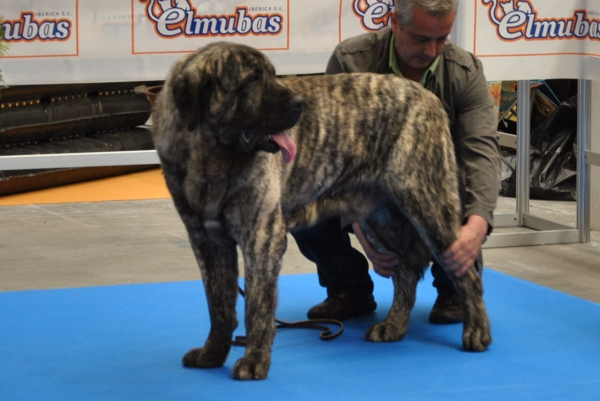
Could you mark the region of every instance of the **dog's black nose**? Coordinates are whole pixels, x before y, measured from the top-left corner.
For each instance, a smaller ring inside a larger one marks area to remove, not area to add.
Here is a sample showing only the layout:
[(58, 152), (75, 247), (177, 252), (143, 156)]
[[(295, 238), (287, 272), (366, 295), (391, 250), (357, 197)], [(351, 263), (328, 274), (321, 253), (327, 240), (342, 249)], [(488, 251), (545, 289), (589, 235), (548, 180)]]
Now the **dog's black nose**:
[(304, 106), (304, 100), (301, 95), (297, 95), (293, 97), (290, 102), (291, 103), (291, 107), (296, 111), (302, 111)]

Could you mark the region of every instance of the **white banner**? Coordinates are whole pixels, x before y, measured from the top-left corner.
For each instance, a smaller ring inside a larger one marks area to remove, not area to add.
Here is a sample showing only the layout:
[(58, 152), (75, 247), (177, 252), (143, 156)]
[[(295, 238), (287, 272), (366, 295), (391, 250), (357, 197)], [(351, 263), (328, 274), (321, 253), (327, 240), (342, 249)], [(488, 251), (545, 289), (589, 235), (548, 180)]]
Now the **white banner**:
[[(2, 0), (0, 12), (4, 19), (4, 42), (10, 46), (7, 56), (0, 59), (0, 69), (7, 85), (126, 81), (145, 81), (162, 80), (175, 60), (181, 56), (211, 42), (224, 40), (247, 44), (262, 49), (274, 63), (279, 74), (316, 73), (323, 72), (332, 50), (341, 40), (366, 32), (379, 30), (389, 24), (389, 13), (393, 6), (393, 0)], [(462, 0), (452, 38), (462, 47), (476, 54), (483, 62), (488, 80), (519, 79), (578, 78), (599, 79), (600, 50), (600, 0)]]
[(488, 80), (570, 78), (600, 79), (598, 60), (600, 56), (600, 0), (481, 0), (469, 1), (461, 0), (460, 13), (454, 28), (454, 39), (462, 47), (472, 52), (483, 61)]

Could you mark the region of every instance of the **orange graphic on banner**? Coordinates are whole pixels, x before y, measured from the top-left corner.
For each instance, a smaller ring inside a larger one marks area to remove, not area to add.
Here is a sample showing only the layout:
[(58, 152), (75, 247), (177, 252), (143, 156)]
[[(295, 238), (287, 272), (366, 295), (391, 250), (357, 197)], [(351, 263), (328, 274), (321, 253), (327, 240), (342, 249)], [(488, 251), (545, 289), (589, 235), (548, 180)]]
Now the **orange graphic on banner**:
[(339, 8), (338, 37), (340, 43), (344, 38), (342, 31), (343, 29), (343, 20), (344, 12), (348, 7), (352, 7), (352, 12), (356, 19), (364, 31), (369, 32), (374, 32), (384, 28), (391, 24), (390, 17), (394, 9), (394, 0), (340, 0)]
[(377, 31), (389, 25), (390, 13), (393, 9), (394, 4), (394, 0), (353, 0), (353, 7), (352, 9), (354, 13), (359, 19), (363, 28), (367, 31), (371, 32), (373, 31)]

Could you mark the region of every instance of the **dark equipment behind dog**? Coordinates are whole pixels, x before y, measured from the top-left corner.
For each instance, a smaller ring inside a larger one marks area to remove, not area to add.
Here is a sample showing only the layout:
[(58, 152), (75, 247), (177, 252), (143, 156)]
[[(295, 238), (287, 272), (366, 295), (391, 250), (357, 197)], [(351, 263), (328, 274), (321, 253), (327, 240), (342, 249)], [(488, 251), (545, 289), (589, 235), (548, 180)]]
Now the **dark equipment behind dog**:
[[(322, 219), (340, 216), (347, 222), (357, 221), (376, 250), (396, 253), (402, 261), (393, 279), (395, 288), (392, 307), (384, 321), (371, 327), (365, 335), (368, 341), (387, 342), (403, 339), (416, 296), (416, 286), (432, 256), (445, 251), (459, 235), (461, 217), (455, 159), (447, 118), (439, 100), (419, 85), (397, 77), (372, 74), (341, 74), (277, 80), (273, 66), (261, 52), (246, 46), (216, 42), (178, 60), (167, 78), (154, 112), (154, 141), (175, 206), (185, 225), (200, 268), (208, 300), (211, 329), (204, 346), (190, 351), (183, 357), (184, 366), (206, 368), (222, 366), (230, 350), (233, 330), (238, 326), (235, 309), (238, 276), (237, 245), (242, 250), (245, 267), (247, 349), (244, 357), (236, 362), (233, 373), (235, 379), (264, 379), (268, 373), (275, 330), (277, 279), (285, 249), (287, 231), (309, 226)], [(482, 297), (482, 282), (473, 268), (464, 276), (452, 277), (464, 310), (463, 349), (483, 352), (491, 342), (489, 321)]]

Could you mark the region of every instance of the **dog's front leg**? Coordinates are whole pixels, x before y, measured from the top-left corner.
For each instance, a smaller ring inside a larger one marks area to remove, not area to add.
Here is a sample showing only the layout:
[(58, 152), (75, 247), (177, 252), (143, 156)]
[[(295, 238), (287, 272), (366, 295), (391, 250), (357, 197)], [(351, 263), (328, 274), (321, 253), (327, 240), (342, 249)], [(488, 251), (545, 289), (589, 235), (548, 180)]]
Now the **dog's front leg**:
[(269, 227), (259, 227), (248, 241), (241, 245), (244, 253), (245, 269), (245, 321), (247, 338), (245, 355), (235, 363), (233, 377), (240, 380), (263, 379), (267, 377), (271, 361), (271, 350), (275, 332), (275, 313), (277, 298), (277, 281), (282, 262), (282, 257), (286, 247), (286, 231), (283, 221), (279, 220)]
[(237, 326), (237, 320), (235, 308), (237, 296), (237, 252), (235, 242), (218, 227), (210, 227), (206, 229), (206, 223), (199, 227), (185, 219), (191, 244), (200, 269), (207, 298), (211, 325), (208, 337), (203, 347), (190, 350), (183, 358), (183, 364), (187, 367), (210, 368), (223, 366), (231, 346), (233, 332)]
[[(211, 187), (203, 187), (199, 189), (189, 183), (186, 191), (185, 171), (180, 169), (179, 164), (169, 162), (166, 158), (161, 158), (165, 180), (173, 198), (174, 203), (187, 231), (189, 240), (198, 264), (202, 277), (207, 299), (211, 324), (209, 335), (203, 347), (193, 349), (186, 353), (182, 361), (183, 365), (187, 367), (210, 368), (223, 366), (231, 347), (233, 332), (237, 326), (237, 319), (235, 309), (238, 291), (238, 272), (236, 243), (221, 221), (217, 219), (206, 219), (203, 206), (200, 200), (211, 199), (206, 194), (210, 191)], [(194, 209), (189, 199), (195, 200), (196, 204)], [(186, 195), (203, 194), (202, 198)], [(196, 184), (192, 179), (191, 184)]]

